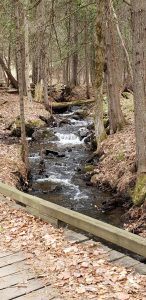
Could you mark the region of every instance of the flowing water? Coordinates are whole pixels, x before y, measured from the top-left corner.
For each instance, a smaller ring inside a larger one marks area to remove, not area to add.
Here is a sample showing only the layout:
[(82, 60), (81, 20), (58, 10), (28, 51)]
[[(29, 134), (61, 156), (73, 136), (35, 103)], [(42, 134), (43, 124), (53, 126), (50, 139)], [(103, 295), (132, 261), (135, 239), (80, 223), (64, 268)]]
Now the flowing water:
[[(84, 179), (85, 174), (81, 172), (86, 160), (90, 157), (92, 153), (84, 142), (84, 138), (82, 141), (79, 135), (79, 130), (86, 130), (88, 124), (92, 122), (91, 120), (75, 120), (74, 117), (75, 111), (67, 114), (58, 115), (58, 118), (67, 120), (66, 124), (60, 127), (50, 128), (38, 130), (36, 133), (36, 140), (29, 143), (29, 159), (31, 167), (32, 183), (32, 189), (31, 194), (36, 195), (46, 200), (90, 216), (97, 219), (119, 226), (121, 226), (120, 218), (123, 213), (123, 208), (117, 208), (111, 211), (102, 211), (102, 203), (111, 199), (112, 197), (108, 194), (100, 191), (95, 187), (87, 185), (87, 183)], [(55, 151), (54, 153), (48, 151), (47, 155), (41, 154), (48, 150)]]

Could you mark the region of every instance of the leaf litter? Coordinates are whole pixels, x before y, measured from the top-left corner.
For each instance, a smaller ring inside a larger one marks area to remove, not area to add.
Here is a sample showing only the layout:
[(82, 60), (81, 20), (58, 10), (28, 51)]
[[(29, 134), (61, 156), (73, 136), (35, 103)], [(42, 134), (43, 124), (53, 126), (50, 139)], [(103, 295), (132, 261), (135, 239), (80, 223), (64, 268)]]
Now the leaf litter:
[(30, 268), (47, 283), (50, 283), (57, 288), (61, 297), (66, 300), (76, 299), (81, 300), (86, 299), (93, 299), (134, 300), (132, 299), (142, 300), (146, 300), (146, 277), (135, 273), (132, 269), (129, 269), (122, 266), (118, 266), (108, 262), (108, 255), (102, 248), (100, 243), (95, 243), (93, 240), (83, 243), (76, 244), (67, 240), (64, 234), (64, 228), (58, 229), (49, 224), (42, 221), (27, 213), (22, 209), (17, 209), (12, 206), (13, 202), (8, 202), (7, 199), (0, 202), (0, 224), (4, 230), (0, 232), (0, 238), (1, 242), (0, 247), (2, 249), (10, 249), (16, 251), (20, 250), (25, 252)]

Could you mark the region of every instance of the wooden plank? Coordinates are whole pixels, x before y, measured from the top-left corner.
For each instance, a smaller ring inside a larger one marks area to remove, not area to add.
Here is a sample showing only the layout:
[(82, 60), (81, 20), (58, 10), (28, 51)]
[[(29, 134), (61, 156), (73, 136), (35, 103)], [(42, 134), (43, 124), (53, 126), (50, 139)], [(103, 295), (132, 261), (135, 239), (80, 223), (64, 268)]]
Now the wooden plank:
[(137, 272), (142, 275), (146, 275), (146, 264), (142, 263), (139, 264), (134, 267), (136, 272)]
[(136, 266), (134, 265), (138, 265), (141, 263), (136, 260), (130, 257), (126, 256), (125, 257), (121, 258), (117, 261), (115, 261), (115, 264), (118, 265), (122, 265), (129, 268)]
[(1, 251), (0, 254), (0, 258), (2, 258), (10, 255), (14, 253), (13, 252), (7, 251)]
[(15, 254), (14, 254), (7, 256), (3, 258), (0, 258), (0, 268), (5, 266), (13, 264), (13, 263), (25, 260), (25, 258), (23, 254), (21, 253), (17, 253)]
[(53, 287), (49, 286), (47, 287), (46, 287), (34, 292), (31, 292), (31, 293), (24, 296), (19, 297), (16, 299), (21, 300), (49, 300), (53, 299), (52, 300), (56, 299), (61, 300), (61, 298), (56, 298), (58, 295), (58, 293)]
[(99, 221), (87, 216), (68, 209), (55, 204), (44, 200), (37, 197), (32, 196), (19, 191), (15, 188), (2, 183), (0, 183), (0, 192), (9, 197), (35, 209), (42, 214), (48, 215), (54, 218), (64, 222), (99, 237), (119, 246), (129, 250), (142, 256), (146, 258), (146, 239), (139, 236), (106, 223)]
[(84, 242), (90, 239), (86, 236), (80, 233), (72, 231), (73, 230), (65, 229), (64, 232), (65, 240), (69, 241), (73, 243), (73, 242), (76, 243)]
[(35, 277), (33, 273), (28, 272), (27, 270), (23, 270), (23, 271), (13, 274), (3, 277), (0, 280), (0, 290), (5, 289), (14, 285), (18, 284), (22, 285), (28, 281), (29, 280), (34, 278)]
[(0, 268), (0, 278), (5, 277), (3, 276), (7, 276), (13, 274), (14, 274), (21, 271), (22, 270), (24, 270), (29, 269), (29, 265), (26, 264), (26, 261), (19, 261), (21, 262), (14, 263), (11, 265), (10, 265)]
[(125, 254), (119, 252), (115, 250), (113, 250), (109, 252), (109, 259), (108, 260), (109, 262), (113, 262), (120, 259), (121, 258), (125, 257)]
[(16, 298), (21, 296), (26, 295), (32, 292), (33, 291), (39, 290), (39, 289), (44, 287), (44, 283), (40, 280), (36, 279), (31, 279), (33, 280), (30, 280), (25, 284), (21, 286), (17, 285), (1, 290), (0, 291), (0, 299), (7, 300), (15, 299)]
[(101, 248), (107, 253), (111, 252), (112, 250), (112, 249), (105, 245), (102, 245), (101, 243)]

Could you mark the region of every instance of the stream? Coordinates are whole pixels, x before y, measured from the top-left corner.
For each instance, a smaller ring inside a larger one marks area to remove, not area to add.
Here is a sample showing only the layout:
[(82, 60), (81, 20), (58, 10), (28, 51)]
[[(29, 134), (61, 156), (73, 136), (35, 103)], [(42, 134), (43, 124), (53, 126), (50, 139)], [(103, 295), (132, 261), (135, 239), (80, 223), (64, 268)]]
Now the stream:
[(59, 205), (103, 221), (119, 227), (122, 227), (121, 216), (124, 212), (123, 208), (118, 207), (112, 210), (103, 211), (102, 207), (102, 203), (106, 201), (112, 200), (112, 196), (107, 193), (101, 191), (96, 187), (89, 185), (85, 179), (85, 173), (81, 171), (86, 162), (86, 161), (92, 154), (90, 149), (84, 142), (84, 132), (86, 132), (88, 127), (93, 121), (90, 119), (82, 119), (76, 120), (76, 114), (79, 108), (75, 107), (70, 112), (62, 114), (58, 114), (56, 118), (60, 120), (60, 126), (50, 128), (42, 128), (37, 130), (33, 139), (29, 143), (29, 159), (31, 170), (31, 189), (30, 194), (37, 196), (47, 201), (50, 201)]

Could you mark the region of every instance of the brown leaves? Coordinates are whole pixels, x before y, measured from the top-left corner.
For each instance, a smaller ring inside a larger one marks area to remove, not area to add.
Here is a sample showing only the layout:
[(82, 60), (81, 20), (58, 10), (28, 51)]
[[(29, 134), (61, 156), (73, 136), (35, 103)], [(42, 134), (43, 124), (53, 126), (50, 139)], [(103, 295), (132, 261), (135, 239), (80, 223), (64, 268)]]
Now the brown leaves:
[(89, 299), (97, 300), (101, 299), (112, 299), (114, 300), (121, 299), (137, 300), (146, 299), (141, 297), (144, 293), (146, 289), (145, 280), (145, 276), (136, 275), (123, 267), (110, 264), (106, 259), (107, 255), (102, 249), (100, 244), (91, 242), (78, 244), (74, 244), (68, 241), (64, 238), (63, 229), (57, 229), (46, 223), (37, 219), (21, 210), (12, 209), (5, 203), (0, 203), (0, 207), (1, 225), (3, 229), (0, 233), (1, 247), (14, 250), (24, 250), (28, 257), (28, 262), (36, 273), (46, 281), (57, 287), (64, 300), (71, 300), (76, 299), (80, 300)]

